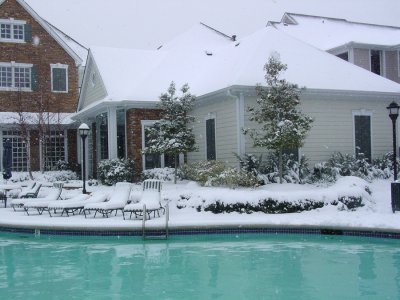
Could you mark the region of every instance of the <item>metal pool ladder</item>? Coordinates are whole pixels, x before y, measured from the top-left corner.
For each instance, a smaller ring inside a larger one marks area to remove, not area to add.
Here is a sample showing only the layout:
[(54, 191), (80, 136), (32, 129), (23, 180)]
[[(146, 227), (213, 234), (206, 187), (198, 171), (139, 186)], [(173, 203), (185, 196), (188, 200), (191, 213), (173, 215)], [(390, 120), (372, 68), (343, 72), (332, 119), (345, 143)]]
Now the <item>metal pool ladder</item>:
[(142, 234), (143, 240), (147, 240), (145, 239), (152, 240), (159, 240), (168, 239), (169, 235), (169, 229), (168, 225), (169, 219), (169, 205), (167, 202), (165, 209), (165, 232), (164, 234), (154, 235), (146, 235), (146, 214), (147, 214), (145, 205), (143, 205), (143, 209), (142, 228)]

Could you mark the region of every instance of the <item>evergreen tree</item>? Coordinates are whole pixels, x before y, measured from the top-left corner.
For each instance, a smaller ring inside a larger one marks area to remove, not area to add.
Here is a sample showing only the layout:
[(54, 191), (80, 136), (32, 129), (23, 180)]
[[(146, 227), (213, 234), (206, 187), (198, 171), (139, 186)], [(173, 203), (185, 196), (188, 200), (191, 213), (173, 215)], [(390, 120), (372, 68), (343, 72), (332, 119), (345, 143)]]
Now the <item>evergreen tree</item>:
[(176, 88), (174, 82), (172, 82), (169, 87), (167, 93), (162, 94), (160, 97), (160, 102), (158, 106), (163, 111), (162, 118), (158, 121), (152, 127), (146, 128), (146, 133), (149, 138), (148, 145), (143, 152), (146, 153), (169, 154), (174, 156), (175, 162), (175, 168), (174, 183), (176, 183), (178, 160), (179, 154), (195, 150), (195, 137), (192, 129), (189, 125), (194, 121), (194, 117), (188, 114), (193, 107), (196, 97), (189, 92), (189, 87), (187, 84), (183, 85), (181, 89), (182, 95), (178, 97), (176, 94)]
[(300, 97), (301, 89), (295, 84), (289, 83), (284, 79), (280, 79), (280, 74), (287, 69), (287, 65), (281, 63), (279, 59), (272, 55), (264, 67), (267, 87), (263, 87), (258, 84), (256, 88), (258, 97), (257, 100), (258, 107), (249, 107), (250, 116), (250, 120), (259, 124), (259, 128), (247, 128), (243, 130), (245, 134), (249, 134), (253, 140), (254, 146), (261, 147), (278, 152), (279, 164), (279, 172), (280, 184), (283, 181), (282, 176), (282, 155), (284, 150), (295, 149), (301, 147), (313, 121), (311, 118), (301, 113), (298, 109), (300, 102)]

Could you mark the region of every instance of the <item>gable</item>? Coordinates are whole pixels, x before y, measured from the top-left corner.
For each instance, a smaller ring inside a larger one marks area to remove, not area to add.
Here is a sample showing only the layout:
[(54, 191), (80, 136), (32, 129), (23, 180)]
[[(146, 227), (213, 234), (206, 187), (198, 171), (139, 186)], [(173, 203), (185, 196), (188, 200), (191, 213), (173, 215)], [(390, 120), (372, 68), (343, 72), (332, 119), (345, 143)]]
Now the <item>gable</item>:
[(89, 53), (83, 78), (83, 82), (78, 105), (78, 111), (79, 111), (98, 101), (103, 100), (108, 94), (101, 75), (91, 52)]
[[(84, 62), (52, 29), (27, 3), (22, 0), (1, 0), (0, 5), (0, 18), (4, 19), (8, 19), (13, 18), (16, 20), (23, 20), (28, 22), (26, 23), (35, 26), (37, 30), (40, 26), (40, 31), (44, 31), (48, 35), (62, 48), (64, 52), (68, 54), (75, 62), (76, 66), (80, 65)], [(37, 43), (40, 41), (36, 40), (34, 41)]]

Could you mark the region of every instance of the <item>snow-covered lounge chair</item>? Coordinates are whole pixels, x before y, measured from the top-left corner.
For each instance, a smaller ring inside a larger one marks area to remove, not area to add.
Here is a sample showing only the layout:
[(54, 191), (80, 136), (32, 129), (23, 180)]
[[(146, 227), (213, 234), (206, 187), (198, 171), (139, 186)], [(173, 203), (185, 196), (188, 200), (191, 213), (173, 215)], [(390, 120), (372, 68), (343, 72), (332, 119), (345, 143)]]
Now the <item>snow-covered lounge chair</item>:
[(86, 219), (87, 213), (92, 212), (90, 211), (95, 211), (94, 218), (99, 211), (103, 216), (108, 218), (110, 214), (114, 211), (118, 212), (118, 210), (123, 210), (129, 199), (131, 188), (131, 184), (126, 182), (117, 182), (115, 187), (108, 201), (99, 203), (91, 203), (84, 206), (83, 211)]
[(20, 194), (19, 193), (18, 198), (37, 198), (39, 191), (42, 185), (41, 183), (33, 182), (33, 184), (28, 186), (26, 189), (22, 190)]
[(57, 188), (52, 188), (48, 195), (42, 198), (29, 198), (13, 199), (11, 203), (11, 206), (13, 206), (15, 211), (15, 207), (23, 207), (23, 208), (27, 215), (29, 215), (29, 209), (36, 209), (40, 215), (47, 209), (49, 203), (56, 200), (60, 201), (62, 200), (58, 200), (60, 197), (62, 190), (63, 189)]
[(107, 193), (102, 192), (98, 191), (100, 192), (95, 192), (91, 195), (85, 194), (80, 194), (67, 200), (58, 201), (54, 201), (48, 204), (48, 210), (50, 217), (52, 216), (51, 212), (53, 211), (55, 213), (60, 210), (62, 217), (64, 213), (68, 216), (71, 212), (74, 216), (75, 212), (81, 213), (85, 205), (90, 204), (98, 203), (106, 201), (108, 197)]
[[(17, 198), (33, 198), (37, 197), (37, 193), (39, 192), (40, 187), (35, 185), (39, 184), (35, 181), (33, 181), (29, 183), (27, 187), (22, 189), (22, 191), (18, 194)], [(36, 197), (35, 195), (36, 193)], [(31, 195), (33, 196), (30, 196)]]
[(157, 212), (158, 217), (160, 217), (160, 211), (165, 212), (165, 208), (161, 204), (161, 196), (162, 182), (159, 180), (148, 179), (143, 182), (142, 187), (142, 194), (139, 202), (126, 205), (123, 210), (123, 217), (125, 220), (125, 213), (130, 213), (129, 219), (131, 218), (133, 213), (135, 216), (135, 218), (144, 217), (144, 206), (146, 212), (147, 218), (150, 219), (152, 212), (155, 218)]

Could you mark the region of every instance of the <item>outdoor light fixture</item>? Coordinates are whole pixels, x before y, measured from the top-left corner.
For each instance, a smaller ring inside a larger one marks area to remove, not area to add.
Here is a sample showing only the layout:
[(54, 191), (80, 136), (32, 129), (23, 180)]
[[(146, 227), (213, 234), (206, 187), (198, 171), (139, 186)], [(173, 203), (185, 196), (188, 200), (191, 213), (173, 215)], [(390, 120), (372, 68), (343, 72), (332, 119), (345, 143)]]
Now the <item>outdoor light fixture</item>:
[(398, 117), (399, 113), (400, 106), (394, 101), (390, 103), (390, 104), (387, 108), (389, 112), (389, 116), (392, 121), (393, 148), (393, 161), (392, 161), (394, 173), (394, 181), (391, 185), (391, 197), (392, 211), (395, 212), (396, 210), (400, 210), (400, 183), (397, 182), (397, 168), (396, 147), (397, 149), (396, 142), (396, 121)]
[(83, 123), (78, 127), (79, 133), (82, 139), (82, 170), (83, 188), (82, 193), (85, 194), (86, 194), (86, 182), (85, 184), (86, 178), (86, 163), (85, 158), (86, 160), (85, 153), (85, 149), (86, 145), (85, 144), (85, 140), (87, 137), (90, 129), (88, 125), (85, 123)]

